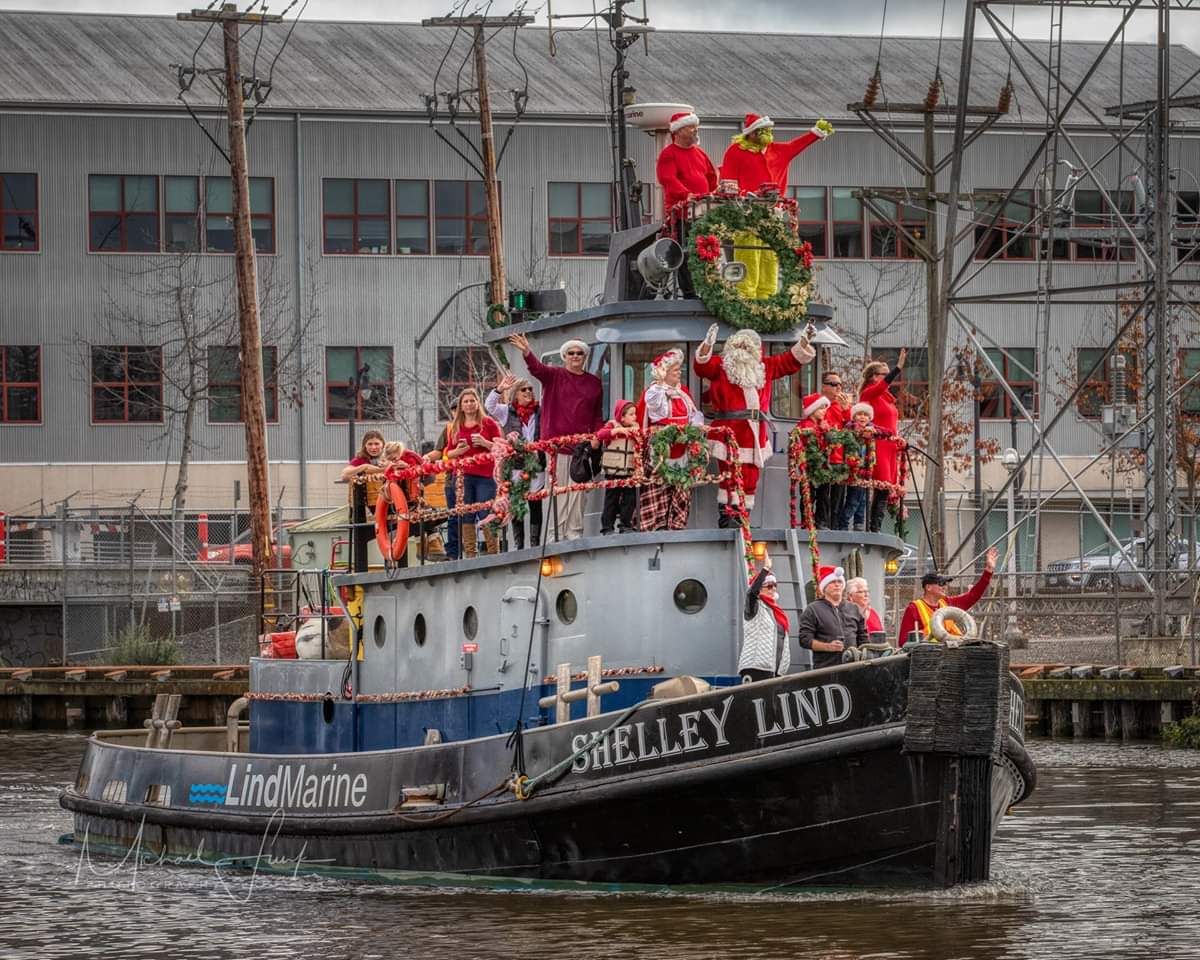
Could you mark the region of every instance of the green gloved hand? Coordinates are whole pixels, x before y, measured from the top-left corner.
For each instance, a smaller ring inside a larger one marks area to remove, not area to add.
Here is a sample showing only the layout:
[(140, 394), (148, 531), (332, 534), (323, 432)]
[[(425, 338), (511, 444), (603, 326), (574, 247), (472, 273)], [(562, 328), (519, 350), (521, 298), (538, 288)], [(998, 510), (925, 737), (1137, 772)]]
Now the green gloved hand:
[(832, 124), (827, 120), (822, 118), (812, 127), (812, 132), (822, 139), (824, 139), (834, 134), (835, 130)]

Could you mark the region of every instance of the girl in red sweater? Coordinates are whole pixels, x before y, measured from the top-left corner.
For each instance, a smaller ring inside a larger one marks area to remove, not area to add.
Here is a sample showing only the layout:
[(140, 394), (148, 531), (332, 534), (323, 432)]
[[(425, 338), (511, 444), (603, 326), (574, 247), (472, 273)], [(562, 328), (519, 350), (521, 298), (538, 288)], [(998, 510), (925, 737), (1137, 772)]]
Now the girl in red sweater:
[[(464, 488), (462, 505), (491, 501), (495, 497), (494, 460), (490, 455), (491, 442), (501, 436), (501, 429), (494, 419), (484, 414), (478, 393), (472, 388), (467, 388), (459, 395), (456, 415), (447, 427), (446, 457), (451, 461), (488, 454), (480, 463), (466, 465), (462, 470)], [(470, 558), (476, 555), (476, 522), (489, 512), (486, 506), (477, 511), (461, 515), (462, 525), (461, 541), (464, 557)], [(487, 553), (494, 554), (499, 553), (499, 539), (496, 530), (490, 526), (484, 530)], [(454, 482), (452, 475), (447, 482)]]

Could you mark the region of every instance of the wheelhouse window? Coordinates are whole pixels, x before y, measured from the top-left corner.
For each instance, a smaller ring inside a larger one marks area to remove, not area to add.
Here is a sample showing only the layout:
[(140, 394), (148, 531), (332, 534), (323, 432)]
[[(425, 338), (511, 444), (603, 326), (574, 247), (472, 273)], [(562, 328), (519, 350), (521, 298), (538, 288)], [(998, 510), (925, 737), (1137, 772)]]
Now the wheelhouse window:
[[(772, 416), (784, 419), (798, 420), (802, 418), (803, 405), (802, 400), (804, 396), (817, 391), (816, 363), (803, 365), (799, 372), (773, 381), (770, 407)], [(772, 342), (766, 344), (769, 355), (781, 354), (791, 349), (791, 343)], [(823, 369), (828, 371), (827, 357), (823, 357), (821, 361)]]
[[(929, 399), (928, 349), (924, 347), (908, 347), (905, 364), (899, 377), (893, 382), (891, 390), (897, 399), (901, 419), (916, 419), (925, 415), (928, 409)], [(896, 347), (876, 348), (873, 352), (873, 358), (887, 363), (890, 369), (898, 362), (900, 348)]]
[(323, 181), (324, 249), (325, 254), (346, 254), (369, 255), (387, 254), (391, 252), (390, 211), (388, 190), (390, 182), (380, 179), (328, 179)]
[(477, 390), (482, 398), (486, 396), (496, 376), (496, 364), (488, 348), (480, 346), (449, 346), (437, 348), (437, 382), (438, 416), (443, 419), (449, 419), (451, 406), (461, 391), (469, 387)]
[(853, 196), (853, 188), (845, 187), (833, 187), (831, 191), (831, 254), (832, 258), (857, 259), (865, 257), (863, 223), (863, 206), (861, 200)]
[[(1003, 376), (1003, 380), (1020, 400), (1022, 406), (1031, 414), (1037, 415), (1036, 400), (1036, 350), (1032, 348), (1009, 348), (1005, 350), (986, 348), (986, 354)], [(979, 389), (979, 414), (982, 419), (1008, 419), (1020, 416), (1020, 412), (1001, 383), (992, 377), (990, 368), (986, 368)]]
[(37, 175), (22, 173), (0, 173), (0, 252), (35, 252), (39, 250), (38, 197)]
[(41, 387), (40, 346), (0, 345), (0, 424), (32, 424), (41, 422)]
[(429, 186), (427, 180), (395, 180), (394, 184), (396, 253), (401, 255), (430, 254), (429, 201)]
[(827, 192), (825, 187), (790, 186), (787, 194), (797, 202), (798, 235), (801, 242), (807, 241), (812, 245), (814, 257), (824, 257), (828, 256), (828, 225)]
[(622, 377), (618, 396), (637, 401), (652, 382), (650, 368), (655, 359), (671, 349), (679, 349), (684, 357), (683, 379), (686, 384), (688, 373), (688, 345), (683, 342), (662, 342), (625, 342), (623, 354)]
[(394, 385), (392, 347), (353, 346), (355, 347), (326, 347), (326, 419), (331, 422), (353, 419), (361, 421), (384, 421), (393, 419)]
[[(1035, 251), (1033, 228), (1024, 229), (1033, 216), (1033, 191), (1025, 190), (1015, 191), (1011, 199), (1001, 208), (1001, 202), (1008, 191), (997, 190), (982, 192), (975, 197), (975, 259), (984, 260), (994, 257), (1003, 260), (1033, 260)], [(999, 209), (1000, 213), (994, 225), (989, 228), (992, 218)]]
[[(210, 346), (207, 351), (208, 379), (208, 418), (211, 423), (241, 423), (243, 419), (241, 409), (242, 392), (240, 350), (231, 346)], [(262, 353), (266, 421), (278, 423), (278, 349), (273, 346), (263, 346)]]
[[(1078, 348), (1076, 352), (1077, 366), (1077, 380), (1082, 386), (1076, 397), (1076, 407), (1080, 416), (1089, 419), (1100, 419), (1103, 406), (1115, 403), (1113, 362), (1116, 356), (1111, 354), (1089, 380), (1088, 375), (1094, 365), (1106, 352), (1104, 348)], [(1134, 353), (1124, 353), (1125, 363), (1125, 403), (1133, 402), (1134, 393), (1129, 384), (1136, 382), (1137, 358)]]
[(436, 253), (446, 255), (488, 255), (490, 251), (488, 239), (486, 197), (483, 183), (479, 181), (460, 181), (438, 180), (435, 184), (434, 193)]
[(606, 256), (613, 227), (612, 187), (606, 183), (552, 182), (548, 184), (548, 251), (551, 256)]
[(163, 420), (163, 394), (162, 349), (155, 346), (93, 346), (91, 352), (92, 420), (96, 423), (157, 423)]
[[(233, 217), (233, 201), (231, 180), (227, 177), (206, 177), (205, 182), (205, 251), (212, 253), (234, 253), (235, 247)], [(274, 204), (274, 182), (272, 178), (251, 177), (249, 181), (251, 216), (251, 230), (256, 252), (262, 254), (271, 254), (275, 253)]]
[(89, 250), (96, 252), (158, 252), (160, 248), (158, 177), (153, 175), (90, 175), (89, 180)]

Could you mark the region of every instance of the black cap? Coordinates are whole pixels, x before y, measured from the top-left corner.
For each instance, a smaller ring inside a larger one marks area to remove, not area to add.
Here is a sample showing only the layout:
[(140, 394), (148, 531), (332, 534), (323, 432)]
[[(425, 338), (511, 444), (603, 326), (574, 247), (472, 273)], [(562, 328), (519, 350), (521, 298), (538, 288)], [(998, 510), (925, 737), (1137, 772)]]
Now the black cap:
[(931, 585), (940, 585), (944, 586), (952, 583), (952, 578), (935, 572), (931, 572), (924, 575), (921, 582), (923, 587)]

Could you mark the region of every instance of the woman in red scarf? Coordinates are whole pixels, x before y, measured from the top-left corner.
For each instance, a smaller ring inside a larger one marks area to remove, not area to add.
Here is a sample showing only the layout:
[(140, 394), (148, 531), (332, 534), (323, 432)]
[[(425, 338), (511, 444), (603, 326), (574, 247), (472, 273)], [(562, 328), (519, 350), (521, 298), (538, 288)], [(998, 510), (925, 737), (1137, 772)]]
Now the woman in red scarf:
[[(516, 377), (505, 371), (499, 378), (496, 387), (488, 395), (485, 401), (486, 413), (496, 421), (505, 433), (519, 432), (522, 438), (528, 442), (537, 441), (540, 417), (540, 407), (530, 380)], [(529, 501), (529, 546), (536, 546), (540, 544), (543, 515), (543, 503), (541, 499)], [(518, 550), (525, 547), (524, 521), (512, 523), (513, 546)], [(545, 487), (545, 475), (544, 470), (531, 479), (530, 493), (540, 491)], [(545, 467), (545, 456), (539, 454), (539, 462)]]
[[(873, 479), (895, 484), (898, 476), (899, 445), (897, 441), (900, 410), (889, 387), (902, 371), (906, 357), (906, 349), (901, 349), (895, 367), (889, 371), (886, 363), (878, 361), (869, 363), (864, 367), (862, 383), (859, 390), (859, 402), (870, 404), (873, 411), (873, 423), (876, 433)], [(868, 531), (880, 532), (889, 496), (887, 490), (873, 490), (868, 516)]]
[(763, 567), (748, 587), (744, 615), (744, 638), (737, 669), (743, 683), (767, 679), (785, 674), (790, 666), (790, 623), (786, 613), (779, 605), (777, 580), (771, 571), (770, 558), (765, 558)]

